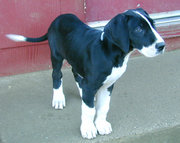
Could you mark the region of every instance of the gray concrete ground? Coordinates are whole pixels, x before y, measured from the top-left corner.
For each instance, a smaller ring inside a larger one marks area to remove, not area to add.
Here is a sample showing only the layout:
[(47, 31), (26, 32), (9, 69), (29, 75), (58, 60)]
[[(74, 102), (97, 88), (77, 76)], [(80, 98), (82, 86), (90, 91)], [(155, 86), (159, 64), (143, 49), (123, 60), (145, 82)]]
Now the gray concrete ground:
[(79, 127), (80, 127), (81, 101), (72, 75), (70, 69), (63, 69), (64, 77), (64, 91), (66, 95), (66, 101), (67, 105), (65, 109), (61, 110), (56, 110), (51, 107), (52, 91), (52, 86), (51, 71), (44, 71), (0, 78), (0, 143), (70, 143), (89, 142), (93, 143), (100, 142), (108, 142), (115, 143), (119, 142), (126, 143), (147, 143), (165, 143), (180, 142), (180, 136), (179, 138), (180, 128), (179, 129), (180, 121), (180, 50), (169, 52), (155, 58), (146, 58), (142, 56), (138, 57), (134, 57), (130, 59), (126, 73), (116, 82), (115, 87), (113, 91), (110, 111), (108, 115), (108, 120), (112, 123), (113, 131), (110, 135), (104, 136), (97, 135), (97, 138), (89, 141), (81, 138)]

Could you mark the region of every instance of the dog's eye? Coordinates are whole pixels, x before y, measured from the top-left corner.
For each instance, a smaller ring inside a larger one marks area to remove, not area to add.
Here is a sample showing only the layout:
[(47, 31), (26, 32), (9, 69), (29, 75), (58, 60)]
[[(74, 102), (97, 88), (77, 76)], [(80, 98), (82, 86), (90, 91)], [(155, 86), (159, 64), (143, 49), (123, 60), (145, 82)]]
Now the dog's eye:
[(140, 33), (144, 30), (139, 26), (135, 28), (135, 32)]

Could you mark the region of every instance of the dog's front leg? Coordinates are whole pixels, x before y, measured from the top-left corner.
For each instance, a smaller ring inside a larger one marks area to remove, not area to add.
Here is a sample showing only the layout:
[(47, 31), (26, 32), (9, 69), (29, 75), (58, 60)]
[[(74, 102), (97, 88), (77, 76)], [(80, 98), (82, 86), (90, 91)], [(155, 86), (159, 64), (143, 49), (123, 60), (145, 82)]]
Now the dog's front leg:
[(82, 109), (81, 122), (81, 126), (80, 128), (82, 137), (84, 138), (91, 139), (95, 138), (97, 134), (97, 130), (94, 124), (95, 108), (96, 107), (92, 108), (89, 108), (84, 102), (83, 100), (82, 102)]
[(112, 128), (110, 123), (106, 121), (107, 114), (109, 110), (110, 100), (110, 95), (112, 91), (113, 87), (113, 85), (109, 88), (101, 87), (97, 93), (97, 105), (96, 103), (97, 116), (95, 122), (96, 127), (100, 135), (110, 134), (112, 132)]
[(87, 93), (84, 89), (83, 91), (82, 102), (82, 107), (81, 105), (82, 110), (81, 119), (81, 126), (80, 128), (81, 134), (83, 138), (91, 139), (95, 138), (97, 134), (97, 130), (94, 124), (94, 118), (96, 113), (94, 105), (94, 95), (90, 89)]

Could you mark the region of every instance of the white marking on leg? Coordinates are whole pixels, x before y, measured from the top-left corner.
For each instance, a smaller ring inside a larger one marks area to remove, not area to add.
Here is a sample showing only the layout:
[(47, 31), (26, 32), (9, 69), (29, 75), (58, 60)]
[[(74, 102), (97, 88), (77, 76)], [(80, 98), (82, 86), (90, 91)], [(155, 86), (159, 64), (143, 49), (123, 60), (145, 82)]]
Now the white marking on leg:
[(81, 89), (78, 82), (76, 82), (76, 84), (78, 88), (81, 99), (82, 97), (82, 87)]
[(107, 114), (109, 110), (110, 98), (110, 93), (107, 88), (101, 87), (97, 93), (97, 102), (96, 106), (97, 116), (95, 122), (96, 127), (100, 135), (110, 134), (112, 132), (112, 128), (110, 123), (106, 121)]
[(26, 41), (27, 38), (21, 35), (11, 34), (7, 34), (6, 37), (12, 40), (17, 42), (21, 42)]
[(61, 86), (57, 89), (53, 89), (53, 94), (52, 107), (54, 107), (56, 109), (62, 109), (66, 106), (65, 101), (65, 97), (63, 91), (63, 82), (61, 82)]
[(82, 110), (81, 119), (82, 123), (81, 121), (81, 126), (80, 128), (81, 134), (83, 138), (91, 139), (96, 137), (97, 133), (97, 130), (93, 122), (94, 120), (95, 112), (95, 108), (92, 108), (88, 107), (82, 100), (82, 108), (81, 106)]

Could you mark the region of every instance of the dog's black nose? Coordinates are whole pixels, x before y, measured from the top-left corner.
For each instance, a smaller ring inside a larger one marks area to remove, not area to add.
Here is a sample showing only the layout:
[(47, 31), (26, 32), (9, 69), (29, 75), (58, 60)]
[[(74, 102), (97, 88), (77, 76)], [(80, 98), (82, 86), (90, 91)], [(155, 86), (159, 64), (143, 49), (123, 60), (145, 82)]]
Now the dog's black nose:
[(165, 42), (161, 42), (156, 44), (156, 48), (158, 51), (162, 51), (163, 50), (165, 46)]

